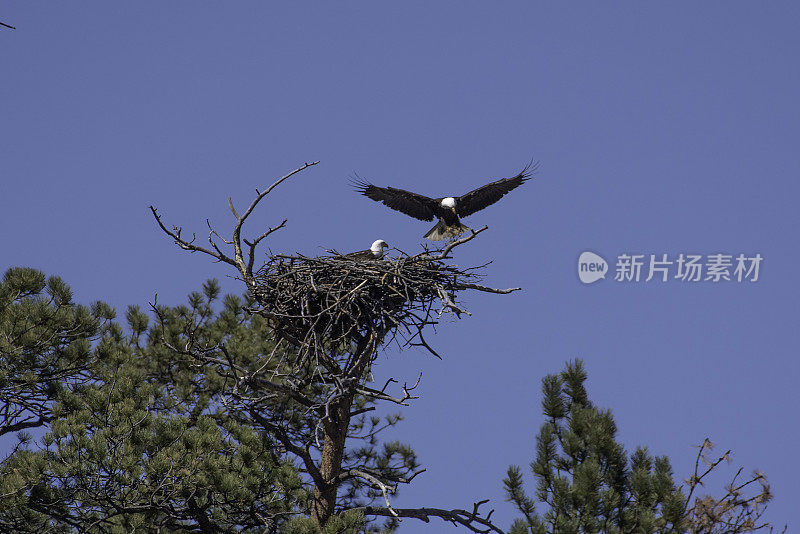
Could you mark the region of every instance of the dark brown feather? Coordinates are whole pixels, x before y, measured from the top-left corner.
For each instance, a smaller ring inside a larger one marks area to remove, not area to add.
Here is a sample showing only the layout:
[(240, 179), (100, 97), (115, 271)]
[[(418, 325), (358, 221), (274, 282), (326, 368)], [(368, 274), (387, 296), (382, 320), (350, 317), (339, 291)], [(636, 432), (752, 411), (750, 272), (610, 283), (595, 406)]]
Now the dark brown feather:
[(498, 201), (506, 194), (529, 179), (531, 175), (536, 171), (537, 164), (533, 163), (528, 165), (516, 176), (509, 178), (504, 178), (493, 182), (478, 188), (456, 199), (456, 210), (459, 217), (465, 217), (485, 208)]
[(392, 209), (399, 211), (409, 216), (426, 221), (431, 221), (434, 219), (438, 205), (437, 201), (426, 196), (404, 190), (391, 187), (378, 187), (363, 180), (358, 179), (353, 181), (357, 191), (375, 201), (381, 202)]
[(365, 250), (344, 254), (342, 256), (353, 259), (365, 261), (369, 260), (373, 260), (377, 259), (373, 253), (369, 248)]

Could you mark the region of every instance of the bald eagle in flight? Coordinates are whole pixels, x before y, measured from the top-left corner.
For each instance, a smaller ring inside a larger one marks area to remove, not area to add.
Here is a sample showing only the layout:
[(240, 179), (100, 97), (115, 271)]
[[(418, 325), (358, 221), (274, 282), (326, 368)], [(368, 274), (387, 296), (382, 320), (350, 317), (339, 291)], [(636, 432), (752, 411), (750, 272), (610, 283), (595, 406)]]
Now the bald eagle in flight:
[(359, 179), (354, 182), (357, 191), (375, 201), (381, 202), (390, 208), (417, 219), (429, 221), (439, 218), (438, 222), (424, 237), (433, 241), (437, 241), (458, 236), (469, 228), (461, 223), (459, 218), (468, 216), (495, 203), (512, 190), (528, 180), (535, 171), (538, 164), (529, 164), (520, 173), (513, 177), (500, 179), (485, 185), (458, 197), (449, 196), (433, 199), (423, 195), (391, 187), (378, 187), (368, 182)]
[(379, 239), (373, 242), (372, 246), (368, 249), (361, 251), (345, 254), (344, 257), (365, 261), (370, 260), (381, 260), (384, 256), (384, 248), (388, 248), (388, 244), (383, 239)]

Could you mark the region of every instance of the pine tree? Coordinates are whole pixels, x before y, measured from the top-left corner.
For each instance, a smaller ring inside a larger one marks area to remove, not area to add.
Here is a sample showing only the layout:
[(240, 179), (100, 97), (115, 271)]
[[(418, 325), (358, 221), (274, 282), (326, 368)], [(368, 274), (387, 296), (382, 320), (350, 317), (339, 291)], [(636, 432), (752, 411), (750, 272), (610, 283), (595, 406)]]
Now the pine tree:
[[(669, 460), (666, 456), (653, 457), (646, 447), (639, 447), (629, 456), (615, 439), (617, 428), (610, 411), (597, 408), (588, 398), (585, 383), (587, 375), (581, 360), (568, 363), (563, 372), (542, 379), (542, 409), (545, 420), (536, 439), (536, 456), (530, 467), (537, 483), (534, 498), (525, 493), (522, 471), (518, 466), (511, 465), (504, 481), (507, 498), (523, 516), (512, 524), (510, 534), (561, 534), (596, 533), (621, 534), (626, 533), (647, 534), (727, 532), (731, 534), (768, 528), (770, 524), (758, 523), (770, 496), (766, 479), (758, 473), (744, 482), (733, 484), (720, 499), (707, 496), (696, 500), (689, 506), (692, 495), (707, 476), (729, 455), (730, 451), (714, 462), (707, 457), (711, 444), (706, 440), (698, 454), (698, 466), (703, 459), (710, 468), (704, 472), (696, 471), (687, 482), (689, 494), (684, 494), (683, 487), (676, 485)], [(755, 495), (743, 496), (750, 486), (759, 488)]]
[[(34, 448), (25, 446), (31, 439), (24, 435), (20, 446), (0, 464), (0, 531), (31, 532), (44, 530), (104, 532), (159, 531), (216, 532), (258, 530), (275, 532), (310, 499), (295, 465), (276, 451), (269, 437), (229, 416), (220, 402), (220, 393), (224, 385), (220, 377), (165, 347), (164, 336), (180, 336), (188, 330), (203, 338), (236, 338), (243, 365), (266, 349), (256, 335), (263, 322), (245, 320), (238, 297), (227, 297), (218, 313), (212, 308), (219, 295), (218, 283), (208, 282), (201, 293), (191, 294), (188, 306), (159, 307), (164, 322), (150, 326), (148, 316), (133, 306), (126, 311), (127, 335), (107, 306), (101, 306), (107, 320), (98, 339), (82, 344), (81, 381), (52, 389), (47, 431)], [(19, 308), (14, 320), (2, 322), (2, 333), (26, 321)], [(69, 288), (60, 285), (65, 296)], [(81, 333), (96, 333), (96, 328)], [(38, 315), (33, 307), (27, 312)], [(23, 400), (28, 392), (17, 395)]]
[(102, 333), (107, 321), (113, 316), (113, 310), (99, 301), (90, 308), (73, 303), (70, 288), (57, 276), (48, 277), (32, 268), (9, 268), (0, 284), (0, 349), (0, 435), (42, 427), (53, 419), (52, 409), (54, 400), (64, 391), (71, 391), (90, 380), (95, 357), (90, 347)]

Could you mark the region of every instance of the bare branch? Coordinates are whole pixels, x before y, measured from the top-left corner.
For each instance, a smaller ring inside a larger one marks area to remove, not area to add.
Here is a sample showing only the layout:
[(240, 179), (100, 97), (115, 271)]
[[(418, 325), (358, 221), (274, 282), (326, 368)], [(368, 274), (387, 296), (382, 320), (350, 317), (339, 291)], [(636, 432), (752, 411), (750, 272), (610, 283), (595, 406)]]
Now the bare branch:
[(399, 516), (391, 505), (388, 496), (389, 493), (396, 493), (396, 484), (391, 486), (384, 483), (376, 477), (362, 470), (352, 469), (342, 474), (345, 476), (353, 476), (365, 480), (374, 487), (377, 487), (382, 493), (386, 505), (386, 509), (394, 518), (399, 518)]
[(441, 317), (447, 309), (452, 310), (455, 314), (459, 319), (461, 315), (463, 313), (471, 317), (471, 313), (458, 307), (454, 302), (450, 296), (443, 290), (439, 288), (438, 292), (443, 304), (443, 306), (438, 315)]
[[(759, 522), (772, 497), (769, 485), (764, 475), (756, 471), (748, 480), (740, 483), (741, 467), (737, 470), (722, 497), (713, 497), (709, 495), (692, 499), (697, 488), (704, 485), (704, 480), (724, 462), (730, 462), (730, 449), (717, 458), (709, 457), (714, 445), (707, 437), (700, 446), (695, 462), (694, 472), (686, 482), (689, 488), (684, 507), (684, 514), (692, 528), (692, 532), (722, 532), (735, 534), (771, 528), (770, 522)], [(750, 490), (751, 486), (755, 488), (756, 493), (749, 496), (745, 495), (745, 490)], [(700, 462), (705, 464), (706, 468), (701, 472)]]
[(235, 218), (239, 221), (240, 217), (233, 204), (233, 202), (231, 198), (229, 196), (228, 201), (229, 208)]
[(447, 258), (449, 253), (456, 247), (468, 242), (475, 238), (479, 234), (488, 229), (488, 225), (476, 230), (478, 231), (470, 229), (471, 234), (470, 235), (460, 239), (452, 241), (443, 249), (435, 252), (439, 253), (432, 256), (429, 251), (418, 254), (410, 258), (411, 261), (418, 261), (425, 260), (440, 261)]
[(442, 361), (442, 357), (425, 341), (421, 327), (418, 331), (415, 336), (415, 337), (419, 338), (420, 342), (418, 343), (412, 343), (413, 337), (407, 343), (407, 345), (412, 346), (421, 346), (427, 350), (433, 355)]
[(284, 219), (278, 226), (269, 229), (253, 241), (249, 242), (246, 238), (244, 241), (249, 247), (247, 272), (252, 274), (255, 260), (255, 250), (257, 246), (262, 240), (278, 230), (285, 227), (288, 219)]
[(13, 432), (17, 432), (26, 429), (37, 428), (49, 423), (53, 420), (53, 417), (41, 415), (38, 419), (35, 420), (31, 417), (12, 423), (0, 425), (0, 436)]
[(501, 289), (493, 288), (474, 284), (464, 283), (466, 284), (461, 284), (460, 288), (467, 289), (471, 289), (483, 292), (498, 294), (508, 294), (522, 289), (519, 287), (505, 289)]
[(279, 225), (273, 228), (270, 228), (265, 232), (257, 238), (251, 242), (246, 239), (243, 240), (246, 244), (254, 248), (254, 247), (258, 245), (260, 241), (267, 237), (274, 232), (284, 227), (288, 221), (288, 219), (284, 219)]
[[(273, 189), (292, 176), (306, 169), (319, 163), (319, 161), (307, 163), (285, 175), (276, 181), (265, 190), (259, 193), (247, 209), (241, 216), (237, 216), (237, 223), (234, 228), (233, 235), (233, 242), (235, 253), (235, 261), (246, 282), (249, 286), (252, 282), (253, 275), (252, 270), (253, 261), (252, 256), (246, 265), (243, 256), (241, 241), (241, 233), (244, 223), (262, 199), (270, 193)], [(229, 204), (232, 211), (236, 216), (236, 212), (229, 198)]]
[(405, 382), (402, 388), (403, 392), (403, 397), (395, 397), (388, 394), (385, 391), (390, 382), (397, 382), (393, 379), (389, 379), (384, 387), (380, 391), (363, 385), (358, 385), (355, 387), (355, 391), (367, 397), (378, 400), (382, 400), (389, 401), (404, 406), (409, 405), (404, 401), (420, 398), (411, 394), (412, 391), (418, 387), (423, 373), (420, 373), (419, 377), (414, 385), (409, 387)]
[(181, 237), (181, 229), (178, 227), (173, 227), (173, 230), (168, 230), (161, 220), (156, 208), (151, 205), (149, 207), (159, 226), (165, 233), (171, 237), (180, 248), (193, 252), (201, 252), (213, 257), (219, 261), (227, 263), (234, 266), (238, 266), (235, 261), (221, 252), (217, 249), (213, 251), (203, 247), (196, 245), (191, 241), (187, 241)]
[[(237, 268), (243, 277), (249, 289), (252, 289), (253, 277), (253, 268), (255, 260), (255, 248), (261, 241), (275, 231), (285, 226), (286, 220), (276, 227), (268, 230), (251, 242), (244, 240), (249, 247), (249, 258), (245, 261), (242, 249), (242, 239), (241, 234), (244, 223), (256, 207), (273, 189), (292, 176), (306, 169), (319, 163), (319, 161), (304, 164), (276, 181), (264, 191), (258, 193), (244, 214), (239, 215), (234, 206), (231, 198), (228, 199), (229, 208), (237, 220), (231, 240), (223, 239), (211, 226), (210, 221), (206, 220), (210, 231), (209, 236), (210, 249), (194, 244), (194, 239), (188, 240), (181, 237), (181, 227), (174, 227), (171, 231), (164, 225), (156, 209), (151, 204), (150, 209), (160, 228), (168, 235), (183, 249), (192, 252), (201, 252)], [(233, 258), (223, 253), (213, 240), (213, 235), (225, 243), (234, 247), (234, 254)]]
[(501, 534), (505, 532), (489, 520), (494, 510), (490, 511), (484, 518), (479, 515), (479, 507), (489, 501), (484, 500), (474, 504), (472, 512), (460, 509), (449, 510), (434, 508), (387, 508), (368, 506), (352, 508), (366, 515), (390, 517), (399, 517), (416, 518), (428, 523), (431, 517), (438, 517), (455, 525), (461, 525), (476, 533), (485, 534), (492, 532)]

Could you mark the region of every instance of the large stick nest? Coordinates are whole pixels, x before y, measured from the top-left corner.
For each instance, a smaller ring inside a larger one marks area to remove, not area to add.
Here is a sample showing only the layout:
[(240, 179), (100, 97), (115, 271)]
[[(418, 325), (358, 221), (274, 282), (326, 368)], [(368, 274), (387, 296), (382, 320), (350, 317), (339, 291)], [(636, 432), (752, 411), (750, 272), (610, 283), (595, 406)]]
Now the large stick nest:
[(446, 310), (459, 315), (465, 312), (455, 304), (458, 292), (467, 289), (505, 293), (511, 290), (496, 290), (476, 284), (483, 276), (475, 268), (463, 270), (441, 261), (447, 254), (431, 255), (427, 252), (422, 254), (394, 259), (364, 261), (341, 255), (314, 258), (297, 255), (273, 255), (255, 275), (255, 283), (252, 292), (260, 307), (255, 312), (269, 318), (276, 335), (311, 353), (361, 343), (370, 338), (383, 340), (388, 333), (393, 340), (398, 336), (407, 344), (424, 346), (435, 353), (422, 338), (422, 329), (427, 325), (435, 324)]

